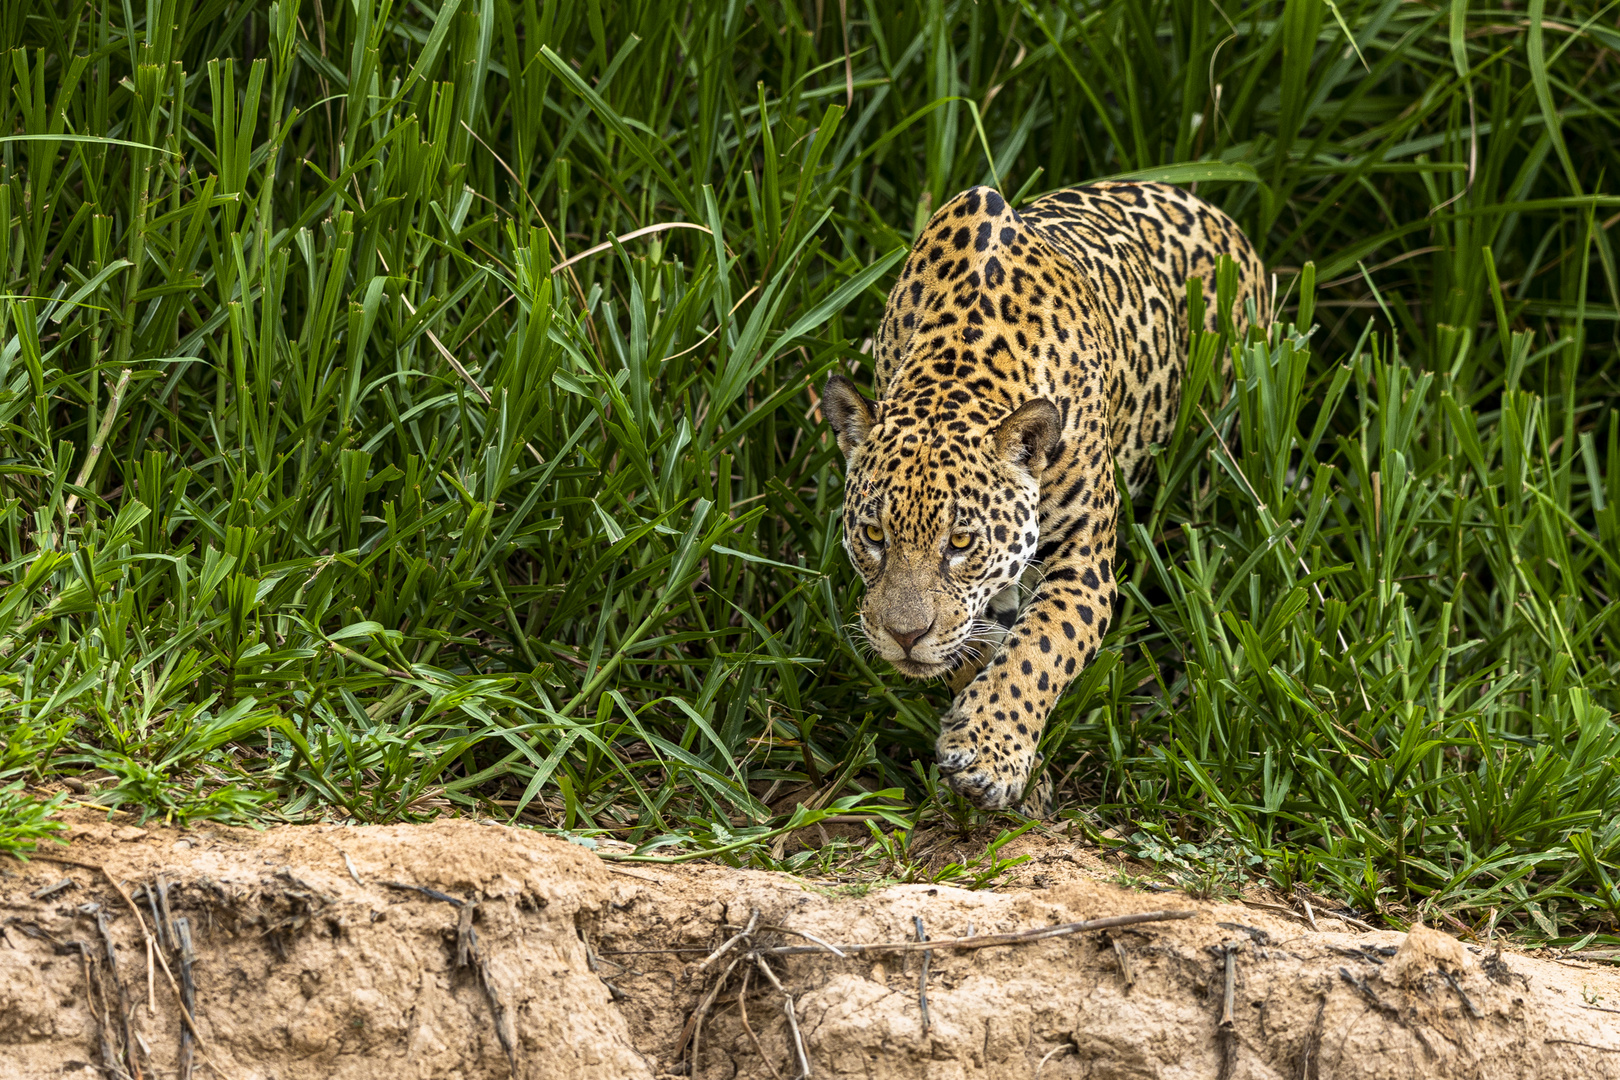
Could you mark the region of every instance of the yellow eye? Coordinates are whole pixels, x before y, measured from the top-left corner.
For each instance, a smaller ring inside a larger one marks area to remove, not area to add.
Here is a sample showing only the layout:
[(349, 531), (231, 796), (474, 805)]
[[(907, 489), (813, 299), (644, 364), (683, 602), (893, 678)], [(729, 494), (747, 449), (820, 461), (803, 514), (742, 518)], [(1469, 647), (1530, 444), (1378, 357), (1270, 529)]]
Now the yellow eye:
[(867, 524), (864, 529), (865, 535), (868, 540), (875, 544), (882, 544), (885, 539), (885, 534), (883, 530), (880, 526), (873, 524)]
[(953, 533), (950, 539), (950, 543), (953, 548), (959, 549), (965, 549), (972, 545), (975, 537), (973, 533), (967, 532)]

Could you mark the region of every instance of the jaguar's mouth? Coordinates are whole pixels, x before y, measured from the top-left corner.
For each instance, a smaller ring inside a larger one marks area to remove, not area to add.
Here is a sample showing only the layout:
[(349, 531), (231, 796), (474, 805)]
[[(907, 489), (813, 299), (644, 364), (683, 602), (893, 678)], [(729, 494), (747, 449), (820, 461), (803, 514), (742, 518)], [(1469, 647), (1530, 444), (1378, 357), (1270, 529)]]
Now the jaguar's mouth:
[(994, 649), (994, 642), (983, 637), (966, 639), (945, 650), (941, 659), (931, 660), (915, 656), (894, 658), (885, 657), (888, 663), (907, 677), (915, 679), (927, 679), (945, 676), (963, 666), (978, 661), (984, 649)]

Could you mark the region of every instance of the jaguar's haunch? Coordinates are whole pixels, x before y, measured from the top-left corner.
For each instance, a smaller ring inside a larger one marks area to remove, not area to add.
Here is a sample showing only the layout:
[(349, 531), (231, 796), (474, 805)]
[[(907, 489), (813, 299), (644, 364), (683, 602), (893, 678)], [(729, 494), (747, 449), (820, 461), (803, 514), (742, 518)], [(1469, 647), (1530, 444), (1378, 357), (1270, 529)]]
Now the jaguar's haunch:
[[(1247, 238), (1227, 215), (1177, 188), (1155, 183), (1103, 183), (1055, 192), (1016, 212), (992, 188), (973, 188), (941, 207), (921, 234), (891, 292), (875, 344), (877, 402), (869, 401), (842, 375), (829, 379), (821, 405), (846, 459), (844, 543), (868, 588), (861, 607), (862, 628), (880, 655), (908, 677), (950, 676), (955, 699), (942, 721), (937, 748), (940, 771), (954, 789), (985, 809), (1009, 806), (1024, 798), (1044, 721), (1060, 694), (1096, 653), (1115, 604), (1116, 463), (1135, 496), (1150, 475), (1149, 447), (1168, 435), (1176, 418), (1188, 339), (1186, 281), (1199, 277), (1213, 329), (1216, 260), (1229, 254), (1240, 271), (1234, 314), (1241, 326), (1250, 299), (1263, 322), (1270, 318), (1263, 267)], [(1031, 588), (1020, 603), (1020, 579)]]

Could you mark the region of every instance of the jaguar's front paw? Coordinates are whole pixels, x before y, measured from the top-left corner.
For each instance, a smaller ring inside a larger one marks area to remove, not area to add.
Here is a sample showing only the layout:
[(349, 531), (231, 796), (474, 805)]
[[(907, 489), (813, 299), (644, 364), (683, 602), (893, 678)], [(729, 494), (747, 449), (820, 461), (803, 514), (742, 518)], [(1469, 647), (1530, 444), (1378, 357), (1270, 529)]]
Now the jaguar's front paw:
[(976, 806), (986, 810), (1004, 809), (1021, 803), (1037, 757), (1032, 748), (1012, 750), (1005, 747), (1005, 740), (998, 740), (991, 729), (957, 717), (953, 711), (945, 717), (936, 747), (937, 761), (940, 773), (950, 788)]
[[(1051, 818), (1055, 808), (1055, 787), (1052, 772), (1043, 770), (1032, 786), (1028, 787), (1018, 811), (1026, 817), (1041, 819)], [(1044, 763), (1044, 756), (1036, 754), (1037, 765)]]

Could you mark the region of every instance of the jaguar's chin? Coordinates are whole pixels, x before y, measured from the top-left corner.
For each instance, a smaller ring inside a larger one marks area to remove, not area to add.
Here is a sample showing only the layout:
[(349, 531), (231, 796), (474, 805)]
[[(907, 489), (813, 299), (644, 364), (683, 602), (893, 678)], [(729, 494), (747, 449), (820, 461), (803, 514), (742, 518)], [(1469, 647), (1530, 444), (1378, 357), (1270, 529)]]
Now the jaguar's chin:
[(902, 658), (889, 661), (893, 667), (907, 677), (915, 679), (928, 679), (945, 675), (953, 668), (954, 664), (943, 662), (931, 662), (908, 658)]

